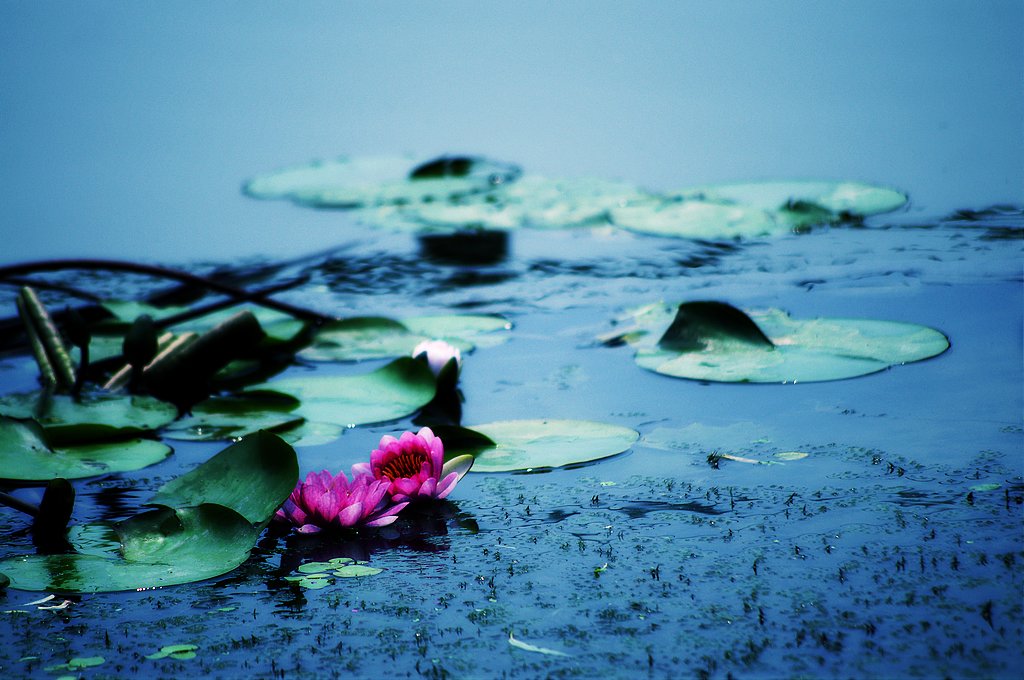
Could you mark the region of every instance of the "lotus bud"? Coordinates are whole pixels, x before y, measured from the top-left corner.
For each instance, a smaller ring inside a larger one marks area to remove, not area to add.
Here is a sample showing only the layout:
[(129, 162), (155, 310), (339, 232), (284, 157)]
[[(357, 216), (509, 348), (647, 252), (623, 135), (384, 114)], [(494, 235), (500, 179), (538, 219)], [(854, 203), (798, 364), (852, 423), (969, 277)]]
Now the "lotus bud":
[(461, 371), (461, 353), (458, 348), (442, 340), (433, 340), (420, 342), (412, 352), (412, 357), (426, 361), (437, 381), (439, 389), (447, 389), (454, 388)]

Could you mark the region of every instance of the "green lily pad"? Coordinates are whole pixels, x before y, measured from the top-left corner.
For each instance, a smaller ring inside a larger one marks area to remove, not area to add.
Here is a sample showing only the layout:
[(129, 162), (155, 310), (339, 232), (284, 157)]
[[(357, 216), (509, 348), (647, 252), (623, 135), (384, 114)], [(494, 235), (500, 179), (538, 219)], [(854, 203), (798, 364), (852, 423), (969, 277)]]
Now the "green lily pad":
[(335, 576), (343, 578), (351, 578), (369, 576), (375, 575), (383, 572), (383, 569), (359, 564), (352, 564), (343, 566), (332, 572)]
[(311, 345), (298, 354), (300, 358), (312, 361), (356, 361), (409, 356), (419, 342), (436, 339), (445, 340), (463, 352), (470, 352), (478, 343), (493, 347), (508, 337), (496, 331), (509, 330), (512, 325), (503, 317), (482, 315), (447, 315), (437, 316), (412, 317), (398, 321), (382, 317), (355, 317), (326, 324), (318, 330)]
[(368, 374), (350, 376), (322, 375), (287, 378), (255, 386), (251, 389), (281, 392), (295, 396), (302, 402), (297, 412), (311, 422), (323, 422), (353, 427), (357, 425), (393, 420), (417, 411), (432, 400), (436, 391), (435, 379), (426, 363), (409, 357), (402, 357)]
[(258, 176), (245, 184), (243, 191), (251, 197), (266, 199), (288, 199), (301, 204), (320, 207), (348, 208), (449, 200), (491, 190), (518, 177), (520, 170), (515, 166), (478, 157), (465, 157), (437, 160), (419, 164), (410, 157), (347, 157), (290, 168)]
[(698, 197), (705, 201), (736, 203), (768, 211), (786, 210), (801, 205), (813, 205), (835, 216), (866, 216), (890, 212), (903, 206), (907, 201), (906, 195), (893, 189), (855, 182), (801, 181), (766, 181), (762, 182), (731, 183), (691, 188), (680, 193), (685, 197), (691, 198)]
[(304, 422), (303, 417), (292, 412), (301, 404), (296, 398), (277, 392), (252, 392), (241, 396), (209, 398), (194, 406), (191, 414), (176, 421), (162, 431), (164, 438), (194, 441), (207, 441), (230, 440), (261, 430), (280, 432), (296, 427)]
[[(754, 310), (748, 315), (725, 303), (711, 302), (692, 302), (673, 307), (668, 305), (653, 305), (638, 310), (635, 317), (642, 330), (623, 336), (636, 350), (636, 363), (646, 369), (673, 377), (726, 382), (787, 383), (839, 380), (873, 373), (892, 366), (926, 359), (942, 353), (949, 347), (948, 339), (939, 331), (920, 325), (882, 320), (829, 318), (795, 320), (779, 309)], [(749, 331), (751, 326), (757, 329), (757, 337)], [(745, 317), (746, 323), (738, 323), (737, 317)]]
[[(465, 454), (474, 456), (472, 473), (531, 471), (588, 463), (621, 453), (629, 449), (639, 436), (635, 430), (619, 426), (590, 421), (536, 419), (495, 422), (463, 429), (468, 431), (462, 436), (455, 436), (445, 439), (443, 434), (439, 434), (444, 442), (446, 459)], [(494, 444), (488, 447), (484, 445), (488, 440)]]
[(0, 415), (23, 419), (33, 419), (42, 426), (47, 441), (53, 446), (131, 437), (150, 432), (174, 420), (177, 416), (177, 408), (170, 404), (147, 396), (128, 396), (102, 393), (84, 394), (79, 402), (68, 395), (53, 395), (47, 398), (40, 392), (0, 396)]
[(529, 174), (514, 183), (506, 184), (491, 192), (454, 202), (434, 202), (383, 208), (361, 216), (364, 223), (381, 227), (422, 232), (448, 232), (468, 229), (511, 230), (526, 227), (549, 229), (561, 229), (603, 225), (608, 223), (609, 209), (629, 203), (651, 199), (633, 185), (591, 178), (553, 179)]
[(147, 439), (134, 439), (121, 441), (87, 444), (51, 449), (45, 443), (41, 429), (32, 421), (21, 421), (0, 417), (0, 478), (21, 481), (43, 481), (55, 478), (76, 479), (140, 469), (164, 460), (171, 452), (171, 448), (160, 442)]
[(67, 671), (76, 671), (101, 665), (106, 662), (103, 656), (94, 656), (92, 657), (78, 657), (70, 659), (66, 664), (62, 664), (46, 667), (44, 670), (48, 672)]
[(778, 219), (769, 212), (760, 208), (750, 206), (706, 201), (696, 199), (677, 201), (654, 201), (614, 208), (610, 212), (611, 222), (616, 226), (635, 232), (660, 236), (709, 240), (719, 240), (760, 237), (787, 233), (793, 228), (788, 221)]
[(192, 471), (167, 483), (150, 499), (149, 504), (182, 507), (215, 503), (232, 509), (254, 524), (266, 522), (294, 488), (300, 474), (294, 449), (278, 437), (268, 432), (261, 431), (250, 435), (225, 449)]
[(197, 656), (195, 652), (199, 647), (193, 644), (176, 644), (163, 646), (158, 652), (144, 656), (148, 659), (155, 660), (166, 658), (170, 658), (178, 660), (186, 660), (194, 658)]
[(89, 593), (147, 589), (203, 580), (227, 573), (246, 560), (261, 530), (231, 508), (206, 503), (197, 507), (179, 508), (163, 508), (143, 513), (113, 526), (122, 543), (121, 554), (116, 556), (74, 553), (68, 554), (18, 556), (0, 560), (0, 567), (11, 579), (12, 587), (23, 590), (65, 593)]

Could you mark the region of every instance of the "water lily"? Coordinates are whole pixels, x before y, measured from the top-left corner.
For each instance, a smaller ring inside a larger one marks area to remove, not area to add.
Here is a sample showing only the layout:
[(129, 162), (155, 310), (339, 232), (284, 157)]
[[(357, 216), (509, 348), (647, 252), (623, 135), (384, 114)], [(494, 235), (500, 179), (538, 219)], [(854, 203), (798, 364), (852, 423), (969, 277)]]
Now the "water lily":
[(393, 500), (399, 503), (427, 499), (443, 499), (449, 495), (457, 483), (471, 468), (474, 458), (468, 455), (458, 456), (445, 463), (442, 441), (426, 426), (415, 434), (407, 431), (398, 438), (388, 435), (381, 438), (378, 448), (372, 452), (370, 462), (353, 465), (353, 473), (368, 474), (375, 478), (389, 483), (389, 492)]
[(437, 378), (439, 387), (454, 387), (461, 370), (461, 353), (458, 348), (442, 340), (427, 340), (419, 343), (411, 353), (414, 358), (425, 360), (429, 366), (432, 373)]
[(334, 476), (328, 471), (310, 472), (304, 481), (299, 482), (282, 507), (276, 512), (275, 519), (286, 521), (297, 526), (300, 533), (316, 533), (323, 529), (341, 529), (359, 527), (381, 527), (392, 523), (407, 503), (395, 500), (388, 495), (389, 483), (366, 473), (358, 472), (353, 466), (351, 483), (343, 471)]

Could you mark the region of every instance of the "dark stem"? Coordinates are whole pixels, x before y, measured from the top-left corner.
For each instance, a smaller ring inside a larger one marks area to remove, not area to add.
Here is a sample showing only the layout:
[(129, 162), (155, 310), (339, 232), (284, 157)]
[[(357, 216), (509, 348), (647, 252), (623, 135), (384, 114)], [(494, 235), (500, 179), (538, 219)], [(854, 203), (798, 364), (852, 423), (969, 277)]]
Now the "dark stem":
[(334, 319), (317, 312), (266, 298), (258, 293), (251, 293), (208, 278), (182, 271), (169, 268), (125, 261), (97, 259), (59, 259), (19, 264), (0, 267), (0, 279), (47, 271), (58, 271), (70, 269), (110, 271), (122, 271), (170, 279), (201, 286), (205, 288), (228, 296), (240, 301), (246, 301), (283, 312), (302, 320), (320, 324)]

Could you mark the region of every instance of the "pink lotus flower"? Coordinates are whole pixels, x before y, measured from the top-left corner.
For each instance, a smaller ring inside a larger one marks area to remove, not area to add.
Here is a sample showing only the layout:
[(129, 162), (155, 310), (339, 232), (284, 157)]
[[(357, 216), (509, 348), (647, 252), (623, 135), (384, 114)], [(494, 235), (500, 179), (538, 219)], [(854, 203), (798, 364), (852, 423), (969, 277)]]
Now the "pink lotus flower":
[(364, 473), (359, 473), (353, 467), (351, 483), (342, 471), (336, 476), (325, 470), (318, 473), (310, 472), (304, 482), (299, 482), (282, 507), (276, 512), (275, 519), (291, 522), (302, 533), (315, 533), (323, 529), (341, 529), (359, 527), (379, 527), (389, 525), (397, 519), (397, 514), (408, 504), (404, 502), (395, 502), (387, 495), (389, 483)]
[(424, 427), (416, 434), (405, 431), (398, 440), (388, 434), (381, 438), (378, 449), (372, 451), (370, 463), (360, 463), (353, 466), (353, 473), (367, 474), (378, 480), (388, 482), (392, 500), (400, 503), (426, 499), (444, 499), (472, 466), (473, 457), (468, 455), (458, 456), (444, 464), (444, 451), (442, 442), (429, 428)]

